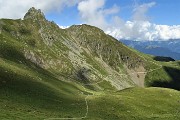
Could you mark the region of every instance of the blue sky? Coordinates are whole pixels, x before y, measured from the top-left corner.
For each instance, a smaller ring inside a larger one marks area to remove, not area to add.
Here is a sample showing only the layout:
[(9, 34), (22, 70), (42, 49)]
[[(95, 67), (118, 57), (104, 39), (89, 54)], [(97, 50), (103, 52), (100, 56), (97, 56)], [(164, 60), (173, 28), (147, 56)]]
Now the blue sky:
[(60, 11), (50, 12), (47, 13), (46, 16), (48, 20), (52, 20), (56, 22), (58, 24), (64, 26), (69, 26), (75, 24), (81, 24), (82, 21), (80, 20), (77, 8), (77, 4), (76, 6), (68, 7), (67, 7), (64, 9)]
[(161, 40), (180, 39), (180, 0), (24, 0), (0, 0), (0, 18), (10, 18), (14, 19), (23, 18), (24, 14), (28, 11), (29, 8), (34, 7), (43, 11), (45, 15), (48, 20), (56, 22), (59, 26), (63, 28), (67, 26), (70, 26), (74, 24), (84, 24), (84, 23), (92, 25), (101, 28), (105, 33), (109, 34), (118, 39), (143, 40)]
[[(154, 23), (158, 24), (171, 25), (179, 25), (180, 23), (180, 14), (177, 13), (180, 13), (180, 0), (106, 0), (105, 6), (103, 7), (108, 8), (109, 8), (113, 6), (114, 4), (120, 7), (120, 12), (116, 14), (122, 18), (122, 19), (127, 20), (131, 20), (132, 18), (131, 19), (133, 12), (134, 6), (137, 4), (141, 4), (145, 3), (156, 2), (156, 5), (149, 9), (147, 13), (147, 16), (149, 16), (149, 20)], [(77, 7), (77, 5), (69, 7), (65, 7), (62, 11), (54, 11), (48, 12), (46, 13), (46, 17), (50, 20), (52, 20), (59, 24), (63, 26), (68, 26), (74, 24), (78, 24), (82, 23), (81, 18), (80, 20), (79, 13)], [(107, 19), (108, 21), (108, 18)]]

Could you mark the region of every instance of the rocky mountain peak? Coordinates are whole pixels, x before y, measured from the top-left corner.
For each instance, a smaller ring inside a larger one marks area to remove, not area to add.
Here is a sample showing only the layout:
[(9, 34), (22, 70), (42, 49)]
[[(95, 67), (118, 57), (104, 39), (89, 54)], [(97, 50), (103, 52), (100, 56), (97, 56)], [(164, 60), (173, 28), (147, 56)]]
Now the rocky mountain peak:
[(25, 13), (24, 19), (33, 19), (34, 20), (45, 19), (45, 16), (43, 12), (42, 13), (40, 9), (37, 9), (33, 7), (31, 8), (30, 8), (26, 14)]

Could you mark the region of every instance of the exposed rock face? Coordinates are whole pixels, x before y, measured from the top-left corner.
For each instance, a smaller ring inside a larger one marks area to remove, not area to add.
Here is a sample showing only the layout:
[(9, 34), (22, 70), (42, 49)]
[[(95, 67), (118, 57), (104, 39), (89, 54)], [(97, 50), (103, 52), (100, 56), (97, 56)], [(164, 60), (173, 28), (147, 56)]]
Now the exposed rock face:
[(28, 19), (32, 19), (34, 21), (40, 19), (45, 19), (45, 17), (43, 13), (42, 13), (40, 9), (38, 10), (33, 7), (31, 8), (30, 8), (26, 14), (25, 13), (24, 20)]
[(23, 44), (24, 54), (25, 58), (29, 60), (39, 66), (49, 71), (66, 80), (75, 80), (82, 83), (87, 84), (93, 84), (99, 88), (100, 88), (100, 85), (96, 83), (100, 83), (104, 81), (108, 81), (111, 85), (118, 89), (122, 89), (133, 86), (138, 82), (134, 82), (131, 77), (127, 72), (127, 69), (133, 69), (135, 70), (144, 65), (144, 61), (134, 52), (112, 37), (106, 34), (98, 28), (92, 26), (86, 25), (75, 25), (67, 29), (60, 29), (54, 22), (50, 22), (46, 20), (44, 14), (39, 10), (34, 9), (36, 8), (31, 8), (24, 17), (24, 20), (14, 21), (7, 25), (8, 26), (6, 31), (10, 33), (12, 37), (19, 43)]
[(3, 23), (0, 19), (0, 35), (2, 33), (2, 29)]
[(118, 66), (121, 64), (126, 64), (129, 69), (136, 68), (143, 65), (143, 61), (140, 57), (135, 55), (135, 53), (128, 49), (121, 43), (115, 39), (110, 36), (106, 35), (103, 31), (95, 27), (94, 27), (87, 25), (84, 25), (80, 26), (73, 26), (68, 29), (70, 33), (74, 39), (76, 39), (82, 47), (87, 48), (89, 49), (91, 53), (100, 58), (100, 56), (103, 60), (104, 61), (118, 71)]
[(56, 25), (52, 22), (50, 22), (46, 20), (44, 15), (43, 12), (42, 13), (40, 9), (38, 10), (37, 10), (33, 7), (31, 8), (30, 8), (24, 17), (24, 20), (30, 20), (35, 23), (31, 23), (33, 24), (37, 24), (39, 27), (40, 25), (39, 30), (40, 31), (38, 31), (42, 38), (44, 43), (49, 46), (52, 46), (53, 42), (57, 39), (55, 35), (50, 31), (52, 31), (51, 26), (52, 28), (52, 24)]
[(25, 51), (25, 54), (24, 54), (26, 58), (27, 59), (39, 66), (43, 68), (47, 68), (45, 66), (44, 60), (39, 56), (34, 53), (32, 52), (34, 51)]

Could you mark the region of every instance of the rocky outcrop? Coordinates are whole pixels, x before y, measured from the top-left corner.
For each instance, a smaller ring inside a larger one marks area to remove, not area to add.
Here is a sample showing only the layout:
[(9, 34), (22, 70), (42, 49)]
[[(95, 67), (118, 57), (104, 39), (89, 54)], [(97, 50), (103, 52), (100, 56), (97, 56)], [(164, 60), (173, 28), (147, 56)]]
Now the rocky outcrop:
[(105, 62), (116, 70), (118, 71), (118, 67), (120, 64), (124, 64), (130, 69), (134, 69), (140, 67), (138, 66), (143, 66), (144, 63), (143, 62), (142, 58), (141, 58), (134, 52), (129, 49), (121, 43), (112, 37), (108, 35), (106, 35), (103, 31), (98, 28), (84, 24), (84, 25), (75, 26), (75, 25), (69, 28), (68, 30), (70, 35), (76, 39), (82, 47), (87, 48), (91, 53), (97, 57), (102, 58)]
[(36, 54), (32, 51), (27, 51), (25, 50), (24, 52), (25, 58), (36, 64), (36, 65), (41, 67), (42, 68), (46, 69), (45, 63), (43, 59), (38, 55)]
[(24, 20), (29, 19), (33, 20), (34, 21), (41, 19), (44, 19), (45, 21), (45, 14), (44, 16), (43, 11), (42, 13), (40, 9), (38, 10), (33, 7), (31, 8), (30, 8), (26, 14), (25, 13)]
[(24, 20), (10, 21), (5, 24), (5, 28), (7, 27), (6, 33), (10, 34), (11, 38), (15, 39), (18, 45), (22, 44), (23, 51), (25, 58), (40, 67), (45, 69), (54, 74), (58, 77), (64, 78), (66, 80), (72, 80), (80, 82), (84, 84), (91, 84), (95, 86), (99, 89), (101, 89), (100, 85), (102, 81), (106, 81), (114, 87), (118, 89), (122, 89), (134, 86), (136, 82), (133, 81), (130, 75), (128, 75), (127, 69), (133, 69), (134, 71), (144, 64), (144, 62), (141, 57), (138, 56), (137, 53), (131, 50), (118, 41), (112, 37), (106, 34), (98, 28), (88, 25), (75, 25), (67, 29), (61, 29), (53, 22), (46, 20), (44, 14), (39, 10), (34, 9), (36, 8), (31, 8), (24, 17)]

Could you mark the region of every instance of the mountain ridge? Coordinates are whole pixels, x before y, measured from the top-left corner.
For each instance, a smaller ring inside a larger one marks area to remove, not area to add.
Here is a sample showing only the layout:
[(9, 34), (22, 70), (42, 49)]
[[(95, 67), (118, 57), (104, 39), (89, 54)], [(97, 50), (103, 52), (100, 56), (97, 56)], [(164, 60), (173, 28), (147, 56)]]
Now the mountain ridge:
[[(0, 118), (5, 119), (10, 119), (14, 118), (21, 119), (64, 119), (69, 119), (80, 118), (92, 120), (97, 119), (147, 119), (156, 117), (160, 119), (179, 119), (180, 117), (176, 111), (180, 108), (177, 101), (180, 97), (178, 89), (180, 85), (178, 81), (179, 64), (177, 61), (168, 63), (153, 60), (153, 57), (139, 52), (126, 46), (114, 38), (106, 34), (98, 28), (88, 25), (75, 25), (65, 29), (61, 29), (53, 22), (46, 20), (44, 14), (39, 10), (31, 8), (25, 16), (25, 20), (0, 19), (0, 94), (0, 101), (1, 109)], [(173, 90), (160, 88), (142, 88), (146, 86), (163, 87), (177, 89)], [(153, 103), (163, 109), (155, 108)], [(161, 105), (163, 99), (164, 105)], [(143, 107), (141, 101), (143, 101)]]

